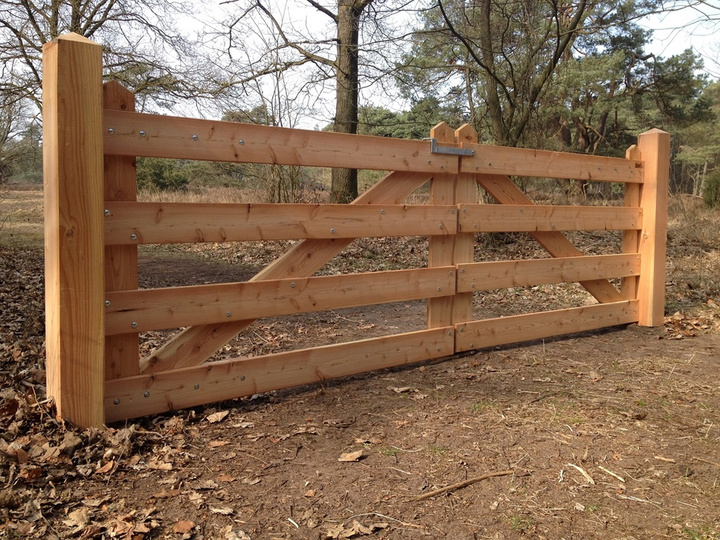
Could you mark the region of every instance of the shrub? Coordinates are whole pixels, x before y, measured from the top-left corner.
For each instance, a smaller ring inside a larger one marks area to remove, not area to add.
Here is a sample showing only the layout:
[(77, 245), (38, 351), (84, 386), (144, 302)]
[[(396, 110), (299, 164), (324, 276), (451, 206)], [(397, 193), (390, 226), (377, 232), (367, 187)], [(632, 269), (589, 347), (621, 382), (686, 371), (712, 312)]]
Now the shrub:
[(138, 158), (137, 163), (137, 178), (138, 188), (143, 189), (166, 191), (170, 191), (183, 190), (188, 186), (189, 178), (187, 173), (184, 168), (179, 162), (175, 160), (155, 158)]
[(711, 208), (720, 208), (720, 170), (715, 170), (708, 175), (703, 186), (703, 199), (706, 205)]

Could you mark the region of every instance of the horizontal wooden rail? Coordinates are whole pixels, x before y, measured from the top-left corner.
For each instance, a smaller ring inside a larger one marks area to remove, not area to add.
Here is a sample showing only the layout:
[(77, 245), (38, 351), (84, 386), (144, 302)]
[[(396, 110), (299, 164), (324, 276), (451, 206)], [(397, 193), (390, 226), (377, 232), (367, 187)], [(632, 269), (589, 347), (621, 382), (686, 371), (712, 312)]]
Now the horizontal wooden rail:
[(106, 201), (105, 206), (105, 245), (248, 241), (318, 238), (346, 238), (400, 236), (426, 236), (455, 234), (457, 227), (457, 210), (455, 206), (362, 205), (318, 204), (208, 204), (147, 202), (143, 203)]
[(430, 142), (264, 126), (249, 124), (146, 114), (105, 109), (103, 115), (105, 155), (139, 156), (244, 163), (251, 163), (401, 171), (458, 173), (458, 157), (432, 153)]
[(460, 166), (460, 172), (467, 173), (519, 176), (595, 181), (634, 183), (643, 183), (642, 167), (644, 162), (637, 160), (597, 156), (540, 150), (466, 143), (462, 147), (475, 151), (474, 156), (463, 156)]
[(474, 232), (516, 232), (594, 230), (638, 230), (642, 228), (642, 210), (638, 208), (615, 207), (531, 205), (504, 205), (460, 205), (459, 220), (459, 230)]
[(608, 279), (640, 275), (640, 256), (636, 254), (614, 254), (610, 255), (587, 256), (514, 261), (482, 262), (458, 265), (458, 292), (470, 292), (512, 287), (532, 286), (545, 284), (578, 282), (593, 279)]
[(105, 407), (106, 421), (111, 422), (209, 403), (381, 369), (454, 355), (454, 329), (450, 327), (426, 330), (384, 337), (244, 359), (225, 360), (194, 367), (112, 380), (105, 382)]
[(569, 334), (636, 322), (638, 318), (638, 301), (632, 300), (573, 308), (488, 319), (456, 325), (456, 348), (458, 352)]
[(437, 267), (420, 269), (274, 280), (113, 292), (107, 294), (105, 335), (112, 335), (138, 331), (155, 330), (218, 322), (242, 320), (410, 300), (455, 295), (455, 267)]

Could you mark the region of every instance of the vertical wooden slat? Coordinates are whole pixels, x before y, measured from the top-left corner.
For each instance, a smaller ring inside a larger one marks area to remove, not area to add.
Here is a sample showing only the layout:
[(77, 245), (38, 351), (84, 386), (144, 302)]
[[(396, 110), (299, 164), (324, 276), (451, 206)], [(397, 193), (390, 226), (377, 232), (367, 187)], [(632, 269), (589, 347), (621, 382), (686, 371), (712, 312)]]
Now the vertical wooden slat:
[[(105, 291), (131, 290), (138, 288), (138, 249), (136, 245), (105, 246)], [(104, 159), (104, 197), (106, 201), (137, 201), (137, 188), (135, 158), (123, 156), (106, 155)], [(132, 376), (139, 373), (139, 341), (137, 333), (126, 334), (106, 337), (105, 346), (105, 377), (109, 379)], [(135, 95), (114, 80), (103, 85), (103, 105), (105, 109), (135, 111)]]
[(668, 194), (669, 180), (670, 134), (658, 129), (654, 129), (639, 135), (637, 144), (643, 163), (644, 179), (641, 190), (641, 206), (643, 210), (643, 223), (639, 243), (639, 249), (641, 256), (641, 273), (638, 284), (639, 318), (638, 324), (642, 326), (662, 326), (664, 317)]
[(104, 420), (104, 391), (103, 208), (102, 81), (101, 46), (74, 33), (57, 38), (45, 45), (43, 51), (43, 133), (45, 221), (46, 344), (47, 392), (55, 401), (58, 416), (83, 427), (103, 425)]
[[(455, 242), (455, 235), (435, 236), (429, 238), (428, 257), (428, 267), (447, 266), (453, 265)], [(446, 327), (453, 324), (453, 296), (427, 299), (427, 322), (428, 328)], [(430, 185), (430, 196), (429, 205), (450, 205), (455, 204), (455, 192), (456, 174), (435, 174), (432, 179)], [(430, 133), (430, 137), (435, 138), (440, 146), (455, 145), (454, 131), (444, 122), (435, 126)]]
[[(458, 173), (455, 192), (455, 204), (475, 204), (477, 200), (477, 184), (473, 173)], [(475, 238), (474, 231), (458, 231), (455, 242), (454, 265), (473, 262), (474, 258), (474, 242)], [(453, 301), (453, 324), (463, 323), (472, 320), (473, 316), (472, 308), (473, 292), (456, 294)], [(476, 131), (470, 124), (465, 124), (456, 130), (454, 135), (456, 144), (477, 144), (478, 136)]]
[[(624, 206), (629, 207), (636, 208), (640, 207), (641, 184), (635, 183), (625, 183)], [(622, 253), (638, 253), (639, 245), (640, 231), (636, 230), (624, 230), (622, 238)], [(624, 300), (632, 300), (637, 298), (638, 276), (622, 277), (620, 290)], [(640, 160), (641, 158), (639, 150), (635, 144), (626, 150), (626, 158), (633, 160)]]

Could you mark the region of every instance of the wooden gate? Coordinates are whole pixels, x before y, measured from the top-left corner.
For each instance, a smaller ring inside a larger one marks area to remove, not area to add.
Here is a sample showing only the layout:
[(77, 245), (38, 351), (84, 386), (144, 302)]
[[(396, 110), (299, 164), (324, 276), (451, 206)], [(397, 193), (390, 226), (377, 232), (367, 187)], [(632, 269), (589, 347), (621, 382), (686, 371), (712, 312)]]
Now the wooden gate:
[[(55, 399), (58, 415), (80, 426), (90, 426), (435, 358), (486, 347), (630, 323), (652, 326), (663, 323), (669, 135), (657, 129), (643, 133), (624, 159), (481, 145), (470, 126), (453, 131), (442, 123), (431, 131), (431, 140), (415, 141), (309, 131), (135, 113), (133, 95), (116, 83), (102, 84), (101, 46), (72, 33), (47, 44), (44, 50), (44, 136), (47, 364), (48, 394)], [(391, 172), (348, 205), (316, 204), (193, 204), (136, 202), (135, 162), (138, 156), (247, 163), (372, 169)], [(259, 318), (427, 298), (427, 329), (270, 355), (208, 362), (209, 357)], [(235, 242), (299, 239), (288, 251), (247, 282), (138, 290), (138, 244)], [(359, 237), (426, 236), (429, 242), (427, 267), (381, 272), (320, 276), (316, 272)], [(595, 300), (588, 306), (473, 321), (473, 294), (483, 290), (578, 281)], [(510, 178), (523, 176), (621, 183), (625, 194), (623, 207), (535, 205)], [(553, 257), (548, 259), (473, 262), (476, 233), (526, 231)], [(581, 230), (622, 230), (622, 250), (617, 254), (586, 256), (562, 232)], [(185, 328), (146, 358), (139, 358), (139, 332), (169, 328)], [(429, 204), (405, 204), (406, 198), (429, 182)], [(478, 204), (478, 185), (498, 204)]]

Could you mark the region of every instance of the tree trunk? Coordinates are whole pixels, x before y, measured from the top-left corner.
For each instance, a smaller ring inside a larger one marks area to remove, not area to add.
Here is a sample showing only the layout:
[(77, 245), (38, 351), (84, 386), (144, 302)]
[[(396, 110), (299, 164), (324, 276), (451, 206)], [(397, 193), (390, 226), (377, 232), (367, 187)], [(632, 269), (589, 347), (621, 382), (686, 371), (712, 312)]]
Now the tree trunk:
[[(364, 10), (373, 0), (338, 0), (337, 33), (337, 49), (336, 68), (337, 76), (336, 99), (336, 107), (334, 127), (334, 132), (357, 134), (358, 116), (358, 92), (359, 80), (358, 57), (359, 26), (360, 18)], [(357, 169), (332, 169), (330, 201), (336, 203), (347, 203), (356, 198), (358, 194)]]

